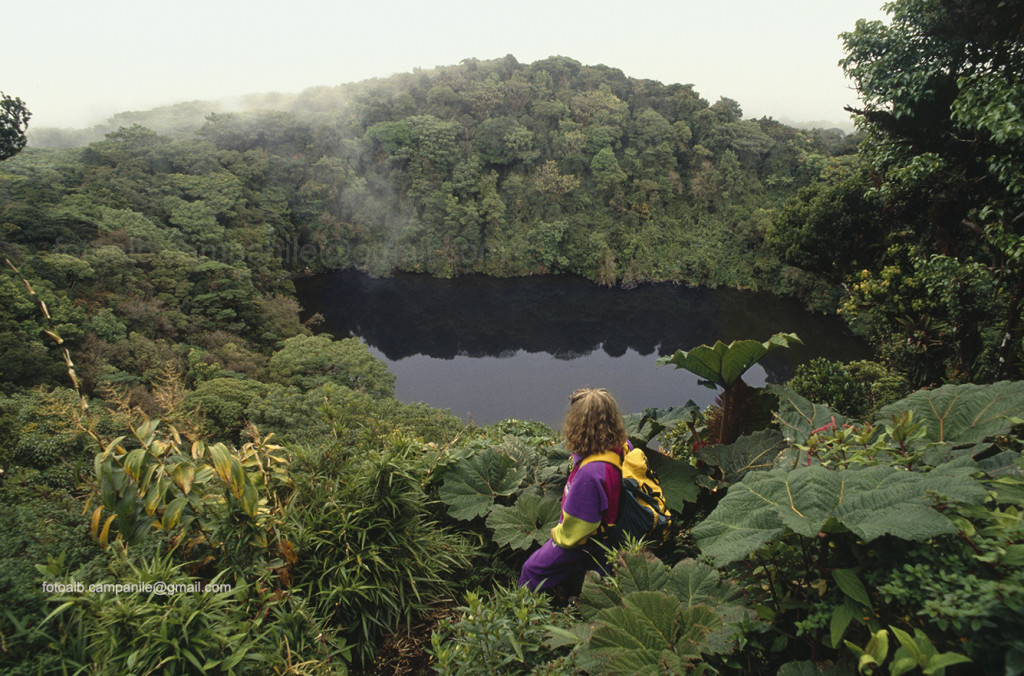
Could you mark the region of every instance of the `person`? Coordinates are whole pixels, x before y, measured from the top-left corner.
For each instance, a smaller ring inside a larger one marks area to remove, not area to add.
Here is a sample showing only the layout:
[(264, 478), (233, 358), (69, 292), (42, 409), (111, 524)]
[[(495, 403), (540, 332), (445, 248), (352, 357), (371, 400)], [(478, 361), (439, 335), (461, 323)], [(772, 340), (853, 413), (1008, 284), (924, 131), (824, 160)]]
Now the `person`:
[(571, 470), (563, 492), (559, 523), (552, 529), (550, 539), (530, 556), (522, 566), (519, 585), (537, 589), (547, 589), (559, 585), (571, 575), (589, 570), (603, 570), (604, 551), (599, 543), (601, 527), (613, 525), (617, 516), (621, 484), (621, 470), (612, 463), (596, 460), (581, 465), (585, 457), (613, 449), (621, 457), (630, 448), (624, 423), (617, 404), (611, 394), (605, 389), (583, 388), (572, 393), (562, 431), (567, 449), (573, 453)]

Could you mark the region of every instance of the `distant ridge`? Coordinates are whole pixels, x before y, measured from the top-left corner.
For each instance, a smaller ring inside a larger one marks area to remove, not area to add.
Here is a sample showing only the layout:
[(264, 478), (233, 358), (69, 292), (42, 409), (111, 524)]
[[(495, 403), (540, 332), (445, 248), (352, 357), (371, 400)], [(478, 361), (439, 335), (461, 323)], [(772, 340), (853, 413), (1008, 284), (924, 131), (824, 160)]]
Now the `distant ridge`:
[[(340, 92), (339, 102), (345, 98), (343, 90), (370, 82), (393, 82), (399, 88), (407, 84), (409, 78), (460, 67), (468, 62), (486, 63), (476, 59), (464, 59), (462, 64), (428, 69), (420, 68), (386, 77), (372, 78), (358, 82), (312, 87), (298, 93), (265, 92), (214, 100), (192, 100), (145, 110), (118, 112), (104, 121), (85, 128), (30, 127), (27, 134), (29, 147), (38, 148), (67, 148), (80, 147), (101, 140), (109, 133), (137, 124), (163, 135), (177, 138), (189, 136), (205, 124), (209, 115), (242, 112), (273, 111), (299, 111), (305, 108), (303, 104), (312, 94), (334, 89)], [(852, 121), (823, 120), (796, 121), (786, 117), (776, 117), (782, 124), (802, 130), (821, 129), (839, 129), (846, 135), (856, 131)]]

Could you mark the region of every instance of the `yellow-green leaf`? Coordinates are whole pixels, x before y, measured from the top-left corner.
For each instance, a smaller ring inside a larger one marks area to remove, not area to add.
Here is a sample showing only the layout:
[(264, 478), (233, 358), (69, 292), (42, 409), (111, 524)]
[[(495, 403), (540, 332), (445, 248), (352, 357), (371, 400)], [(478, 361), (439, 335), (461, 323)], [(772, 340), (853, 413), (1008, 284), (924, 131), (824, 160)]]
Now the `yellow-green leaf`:
[(167, 505), (162, 516), (162, 524), (165, 529), (171, 529), (178, 525), (182, 513), (188, 501), (183, 497), (178, 497)]
[(119, 436), (107, 444), (107, 445), (104, 449), (103, 455), (105, 456), (111, 454), (120, 443), (120, 442), (124, 440), (125, 436)]
[(94, 539), (98, 537), (99, 521), (101, 517), (103, 508), (101, 505), (94, 510), (91, 519), (90, 529), (91, 535)]
[(251, 482), (246, 481), (241, 496), (241, 501), (244, 511), (251, 517), (255, 517), (257, 512), (258, 495)]
[(231, 462), (233, 459), (225, 446), (221, 442), (208, 447), (214, 467), (218, 474), (225, 482), (230, 484), (232, 475)]
[(139, 480), (141, 470), (147, 454), (145, 448), (137, 448), (130, 452), (124, 462), (124, 470), (128, 475), (137, 481)]
[(160, 498), (164, 491), (160, 485), (160, 481), (154, 482), (150, 489), (146, 495), (144, 505), (146, 514), (153, 517), (160, 502)]
[(172, 469), (172, 475), (176, 484), (182, 489), (183, 493), (188, 494), (190, 490), (195, 477), (195, 469), (192, 465), (178, 464)]
[(103, 527), (99, 537), (99, 544), (104, 547), (106, 546), (108, 542), (110, 526), (116, 517), (116, 515), (112, 514), (107, 519)]
[(231, 480), (233, 495), (237, 498), (241, 498), (244, 489), (248, 482), (247, 477), (241, 464), (237, 459), (232, 457), (230, 462)]

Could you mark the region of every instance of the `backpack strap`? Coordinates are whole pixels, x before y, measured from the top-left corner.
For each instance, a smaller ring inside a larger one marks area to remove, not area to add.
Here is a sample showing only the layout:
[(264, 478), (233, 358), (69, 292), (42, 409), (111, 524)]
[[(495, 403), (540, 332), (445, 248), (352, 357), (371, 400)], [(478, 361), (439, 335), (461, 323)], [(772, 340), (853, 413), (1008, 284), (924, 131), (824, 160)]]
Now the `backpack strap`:
[(623, 459), (623, 450), (618, 449), (614, 450), (608, 450), (589, 455), (582, 459), (578, 465), (580, 467), (591, 462), (598, 461), (608, 462), (621, 470)]

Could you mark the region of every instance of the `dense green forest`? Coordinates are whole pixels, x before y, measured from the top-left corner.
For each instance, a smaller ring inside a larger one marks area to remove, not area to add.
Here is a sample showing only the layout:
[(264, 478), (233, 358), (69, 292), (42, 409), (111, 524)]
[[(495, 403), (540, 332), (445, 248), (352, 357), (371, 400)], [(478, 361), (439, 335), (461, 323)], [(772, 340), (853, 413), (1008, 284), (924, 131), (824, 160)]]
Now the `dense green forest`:
[[(844, 35), (844, 68), (860, 92), (856, 135), (746, 119), (736, 101), (706, 102), (690, 86), (632, 79), (616, 69), (555, 57), (524, 65), (511, 56), (278, 97), (256, 97), (251, 113), (211, 113), (200, 103), (116, 117), (109, 133), (49, 131), (25, 148), (31, 103), (0, 93), (0, 515), (0, 667), (5, 673), (418, 673), (677, 674), (1024, 673), (1024, 36), (1022, 10), (1001, 0), (899, 0), (887, 6), (889, 23), (861, 21)], [(683, 346), (663, 364), (692, 371), (720, 392), (716, 404), (636, 412), (626, 419), (633, 443), (648, 447), (676, 518), (669, 541), (608, 553), (613, 570), (554, 597), (515, 588), (518, 567), (556, 521), (568, 454), (556, 433), (539, 423), (512, 420), (482, 428), (394, 396), (394, 376), (356, 339), (334, 340), (301, 321), (292, 276), (351, 267), (377, 276), (408, 270), (440, 276), (576, 274), (602, 284), (679, 283), (769, 290), (840, 315), (875, 348), (875, 360), (850, 363), (811, 361), (786, 386), (749, 387), (741, 376), (762, 356), (800, 341), (797, 335), (725, 336), (715, 346)]]

